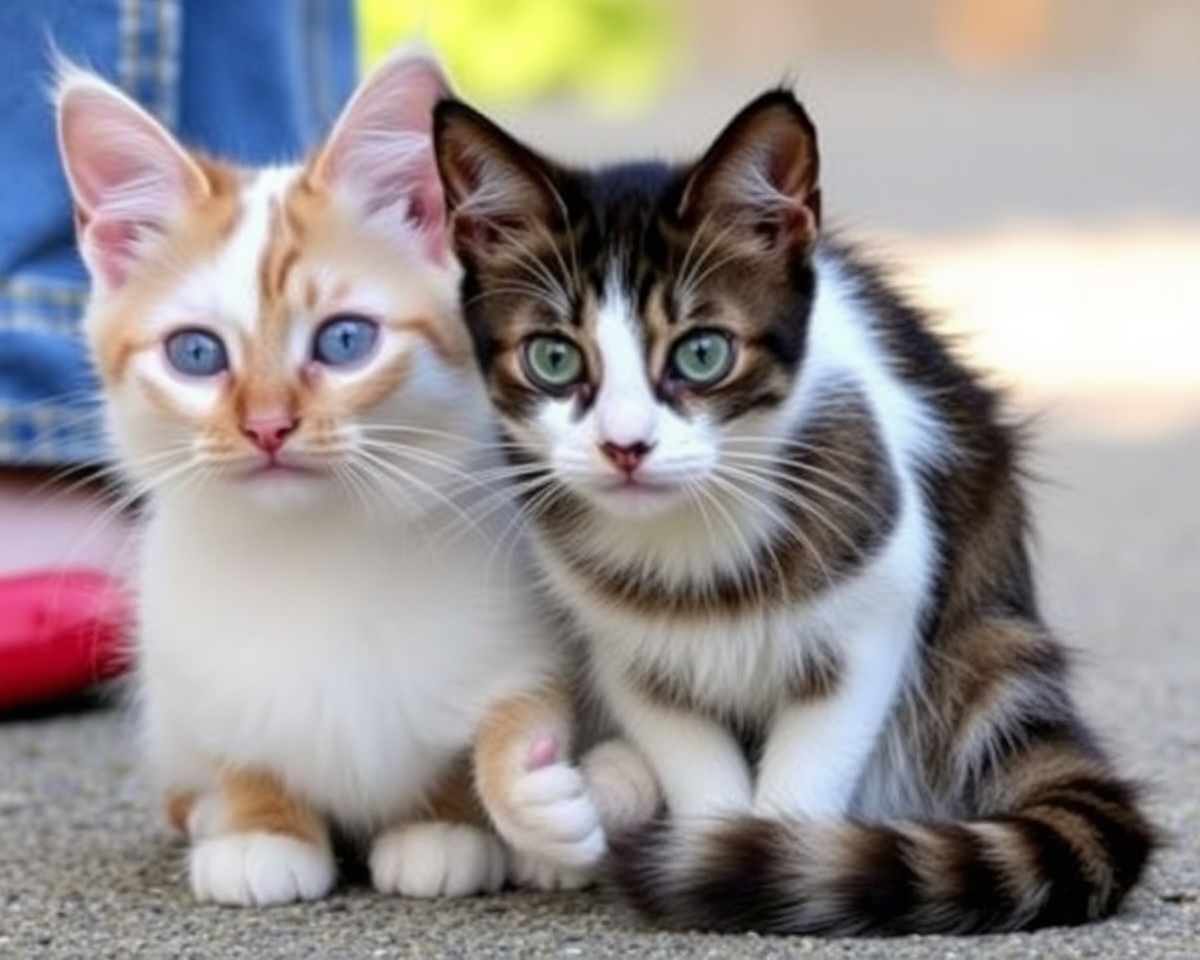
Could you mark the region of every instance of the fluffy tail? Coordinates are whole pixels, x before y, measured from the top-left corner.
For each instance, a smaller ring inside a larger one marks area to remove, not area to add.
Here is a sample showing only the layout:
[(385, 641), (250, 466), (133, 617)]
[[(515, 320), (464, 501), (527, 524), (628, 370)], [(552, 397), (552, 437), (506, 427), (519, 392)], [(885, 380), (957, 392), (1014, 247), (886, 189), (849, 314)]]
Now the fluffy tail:
[(783, 934), (872, 934), (996, 932), (1085, 923), (1112, 914), (1139, 878), (1154, 844), (1153, 829), (1139, 811), (1133, 789), (1123, 782), (1101, 777), (1078, 777), (1036, 791), (1012, 813), (948, 824), (899, 823), (882, 825), (777, 821), (749, 817), (702, 824), (655, 823), (619, 841), (614, 847), (616, 880), (634, 906), (653, 920), (679, 928)]

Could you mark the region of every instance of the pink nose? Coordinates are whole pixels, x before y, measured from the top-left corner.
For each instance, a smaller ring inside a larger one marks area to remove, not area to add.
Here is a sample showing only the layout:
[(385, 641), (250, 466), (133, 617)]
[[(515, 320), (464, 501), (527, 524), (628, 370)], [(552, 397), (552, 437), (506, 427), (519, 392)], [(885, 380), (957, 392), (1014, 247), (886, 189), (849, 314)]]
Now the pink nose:
[(627, 445), (616, 444), (610, 441), (605, 441), (599, 445), (602, 452), (620, 471), (630, 475), (634, 472), (652, 449), (652, 445), (640, 441)]
[(286, 439), (298, 427), (298, 419), (283, 415), (250, 417), (241, 425), (242, 432), (264, 452), (275, 453), (282, 447)]

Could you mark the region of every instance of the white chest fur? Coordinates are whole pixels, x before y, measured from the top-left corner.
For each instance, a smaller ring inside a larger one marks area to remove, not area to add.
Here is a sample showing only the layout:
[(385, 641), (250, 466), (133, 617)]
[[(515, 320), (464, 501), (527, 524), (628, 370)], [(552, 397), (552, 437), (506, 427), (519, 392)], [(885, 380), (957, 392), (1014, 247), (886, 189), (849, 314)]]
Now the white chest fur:
[(483, 564), (489, 550), (472, 535), (431, 540), (416, 531), (373, 526), (345, 511), (293, 518), (250, 516), (221, 508), (188, 511), (168, 502), (150, 522), (144, 547), (142, 576), (141, 689), (149, 748), (165, 780), (174, 786), (200, 786), (211, 777), (214, 763), (228, 762), (272, 770), (300, 794), (341, 822), (369, 825), (419, 800), (446, 760), (467, 746), (484, 710), (500, 696), (531, 688), (551, 667), (551, 654), (518, 592), (489, 581)]

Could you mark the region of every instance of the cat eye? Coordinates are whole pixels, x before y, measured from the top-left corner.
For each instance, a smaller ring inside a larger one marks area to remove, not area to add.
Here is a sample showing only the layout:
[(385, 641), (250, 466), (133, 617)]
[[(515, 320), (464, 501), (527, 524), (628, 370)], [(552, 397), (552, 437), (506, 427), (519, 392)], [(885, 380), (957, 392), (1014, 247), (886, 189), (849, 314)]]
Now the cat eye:
[(686, 336), (677, 342), (671, 353), (671, 364), (675, 375), (690, 385), (700, 387), (711, 386), (725, 377), (730, 371), (733, 365), (735, 353), (731, 338), (726, 334), (713, 330), (698, 330)]
[(164, 348), (167, 359), (175, 370), (188, 376), (209, 377), (225, 371), (229, 365), (225, 345), (219, 336), (206, 330), (195, 328), (189, 328), (175, 332), (165, 339)]
[(537, 335), (525, 341), (522, 355), (526, 374), (533, 383), (549, 392), (561, 391), (574, 384), (582, 378), (584, 370), (584, 357), (579, 347), (564, 338), (548, 335)]
[(340, 314), (327, 319), (318, 329), (314, 337), (312, 354), (315, 361), (330, 366), (344, 366), (361, 361), (372, 352), (378, 340), (379, 324), (370, 318), (353, 314)]

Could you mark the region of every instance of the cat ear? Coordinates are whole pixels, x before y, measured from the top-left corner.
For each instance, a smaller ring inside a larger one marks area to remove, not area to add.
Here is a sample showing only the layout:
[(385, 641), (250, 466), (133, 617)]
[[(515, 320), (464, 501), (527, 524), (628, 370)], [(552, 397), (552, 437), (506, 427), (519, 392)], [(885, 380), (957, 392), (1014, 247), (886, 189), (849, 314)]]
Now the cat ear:
[(55, 94), (59, 147), (74, 206), (81, 253), (96, 285), (108, 290), (122, 285), (132, 264), (144, 253), (146, 242), (163, 233), (177, 220), (188, 200), (201, 198), (209, 192), (207, 177), (191, 157), (153, 117), (121, 91), (100, 78), (64, 61), (60, 63)]
[(326, 142), (311, 165), (310, 176), (348, 201), (362, 215), (389, 232), (416, 231), (431, 256), (444, 260), (446, 253), (444, 204), (431, 144), (432, 115), (435, 104), (450, 93), (449, 84), (437, 61), (423, 55), (404, 54), (391, 56), (364, 80), (343, 111)]
[(444, 100), (435, 110), (434, 131), (435, 155), (444, 188), (454, 247), (462, 259), (479, 263), (507, 250), (529, 249), (531, 245), (543, 245), (551, 236), (551, 229), (564, 226), (565, 209), (549, 164), (474, 109), (456, 100)]
[(743, 237), (769, 249), (811, 249), (816, 240), (821, 218), (821, 200), (818, 180), (819, 164), (816, 130), (803, 107), (788, 90), (775, 90), (758, 97), (731, 121), (688, 176), (677, 213), (686, 222), (696, 227), (706, 217), (742, 233)]

